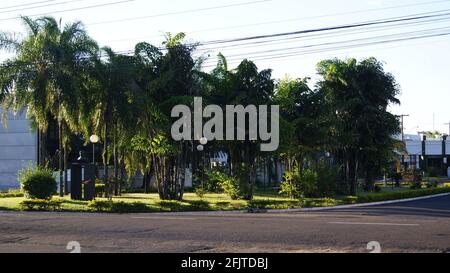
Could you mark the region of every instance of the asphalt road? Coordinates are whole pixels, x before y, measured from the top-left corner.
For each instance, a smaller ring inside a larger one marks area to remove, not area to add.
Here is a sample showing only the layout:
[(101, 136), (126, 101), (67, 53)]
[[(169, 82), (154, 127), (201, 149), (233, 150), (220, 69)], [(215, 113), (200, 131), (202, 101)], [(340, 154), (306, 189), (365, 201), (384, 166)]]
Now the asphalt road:
[(308, 252), (368, 252), (367, 243), (374, 241), (379, 242), (383, 252), (450, 252), (450, 196), (426, 200), (382, 206), (336, 210), (324, 212), (276, 214), (235, 214), (209, 215), (200, 213), (184, 214), (142, 214), (124, 215), (78, 214), (24, 213), (0, 212), (0, 253), (23, 252), (27, 253), (48, 252), (66, 253), (68, 243), (74, 241), (80, 244), (81, 252), (198, 253), (236, 252), (240, 253), (259, 252), (297, 253)]

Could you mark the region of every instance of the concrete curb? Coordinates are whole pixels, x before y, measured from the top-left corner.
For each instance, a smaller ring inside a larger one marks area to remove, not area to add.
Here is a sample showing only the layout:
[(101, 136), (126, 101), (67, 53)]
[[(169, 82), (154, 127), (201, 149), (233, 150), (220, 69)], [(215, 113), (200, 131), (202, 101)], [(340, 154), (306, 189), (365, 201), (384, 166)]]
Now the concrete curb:
[[(294, 209), (276, 210), (264, 210), (259, 214), (282, 214), (287, 213), (310, 212), (317, 212), (356, 208), (369, 207), (379, 206), (392, 204), (396, 204), (432, 199), (446, 196), (450, 196), (450, 193), (444, 193), (440, 194), (420, 197), (414, 198), (387, 201), (368, 203), (357, 204), (349, 205), (344, 205), (331, 207), (309, 208)], [(237, 211), (231, 211), (209, 212), (186, 212), (164, 213), (158, 213), (158, 215), (179, 215), (192, 216), (199, 215), (214, 216), (246, 214), (258, 214), (257, 212), (251, 213), (245, 210), (241, 210)]]

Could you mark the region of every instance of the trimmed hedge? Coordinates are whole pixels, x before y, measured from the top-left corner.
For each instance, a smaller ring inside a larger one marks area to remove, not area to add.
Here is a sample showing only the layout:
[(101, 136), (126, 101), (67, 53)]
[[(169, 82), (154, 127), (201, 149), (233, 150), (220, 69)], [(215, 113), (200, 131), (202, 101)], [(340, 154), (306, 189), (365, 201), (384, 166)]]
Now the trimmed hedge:
[(415, 190), (403, 192), (394, 192), (374, 194), (364, 196), (354, 197), (347, 197), (343, 200), (347, 203), (369, 203), (387, 201), (407, 199), (421, 197), (434, 195), (446, 193), (450, 193), (450, 189), (448, 186), (443, 188), (435, 188)]
[(0, 199), (5, 198), (20, 198), (24, 197), (24, 193), (18, 191), (16, 192), (10, 192), (0, 193)]
[(27, 200), (22, 202), (21, 201), (20, 206), (21, 210), (28, 211), (60, 211), (62, 206), (63, 202), (58, 200)]

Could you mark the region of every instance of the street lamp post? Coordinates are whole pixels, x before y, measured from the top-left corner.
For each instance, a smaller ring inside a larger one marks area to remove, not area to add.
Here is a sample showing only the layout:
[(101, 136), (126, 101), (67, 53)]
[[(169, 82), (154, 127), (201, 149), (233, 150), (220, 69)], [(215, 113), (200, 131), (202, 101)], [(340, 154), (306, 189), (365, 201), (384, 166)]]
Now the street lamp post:
[[(199, 152), (204, 152), (205, 148), (204, 146), (208, 144), (208, 139), (204, 137), (200, 139), (200, 145), (197, 146), (197, 149)], [(204, 180), (205, 180), (204, 176), (206, 163), (205, 164), (206, 159), (205, 158), (205, 154), (203, 153), (203, 160), (202, 181), (202, 189), (204, 189)]]
[(96, 176), (97, 174), (96, 166), (95, 153), (95, 144), (99, 143), (100, 141), (100, 140), (99, 136), (95, 135), (92, 135), (90, 138), (90, 142), (92, 143), (93, 149), (93, 157), (92, 164), (94, 165)]

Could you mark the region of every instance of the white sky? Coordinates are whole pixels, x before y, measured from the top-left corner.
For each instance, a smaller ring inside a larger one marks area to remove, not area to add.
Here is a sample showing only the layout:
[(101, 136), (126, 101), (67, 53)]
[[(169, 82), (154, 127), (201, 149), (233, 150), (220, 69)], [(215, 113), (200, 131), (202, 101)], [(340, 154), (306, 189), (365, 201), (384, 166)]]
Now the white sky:
[[(122, 1), (127, 0), (56, 0), (34, 5), (36, 6), (58, 4), (44, 7), (22, 10), (16, 10), (24, 7), (6, 8), (23, 4), (40, 2), (44, 0), (0, 0), (0, 31), (23, 31), (18, 19), (10, 19), (22, 15), (35, 15), (44, 13), (62, 18), (63, 22), (81, 20), (85, 23), (90, 34), (102, 45), (107, 45), (118, 51), (133, 49), (136, 43), (144, 40), (158, 46), (163, 39), (161, 34), (165, 32), (186, 32), (189, 40), (198, 42), (276, 33), (339, 25), (433, 11), (450, 9), (450, 1), (424, 0), (400, 0), (396, 1), (380, 0), (316, 0), (312, 1), (296, 0), (276, 0), (268, 1), (246, 0), (194, 0), (190, 1), (174, 0), (159, 1), (147, 0)], [(450, 122), (450, 36), (432, 38), (352, 49), (347, 49), (278, 59), (255, 61), (260, 69), (272, 68), (274, 77), (279, 78), (286, 74), (296, 77), (312, 77), (312, 85), (316, 79), (314, 66), (321, 60), (334, 57), (350, 57), (361, 58), (373, 56), (386, 63), (386, 70), (394, 74), (402, 88), (401, 105), (391, 108), (395, 114), (410, 114), (405, 120), (405, 129), (407, 133), (415, 133), (420, 130), (438, 130), (442, 132), (449, 132), (449, 126), (444, 124)], [(214, 57), (218, 52), (223, 52), (225, 56), (240, 55), (235, 58), (229, 57), (232, 66), (243, 56), (248, 56), (251, 60), (255, 51), (288, 48), (375, 36), (420, 30), (450, 27), (450, 19), (420, 26), (346, 35), (335, 35), (331, 37), (296, 40), (268, 46), (253, 46), (245, 48), (220, 48), (216, 46), (206, 53)], [(58, 11), (82, 8), (112, 2), (123, 2), (112, 5), (65, 12)], [(110, 23), (104, 22), (153, 15), (159, 15), (150, 18)], [(167, 15), (169, 13), (199, 9), (207, 10)], [(421, 3), (420, 5), (398, 8), (387, 8)], [(239, 3), (249, 3), (241, 6), (222, 7)], [(2, 52), (1, 60), (8, 56)], [(275, 21), (288, 21), (290, 22), (270, 23)], [(213, 57), (208, 63), (216, 62)], [(350, 13), (364, 10), (366, 12)], [(223, 8), (210, 9), (219, 6)]]

